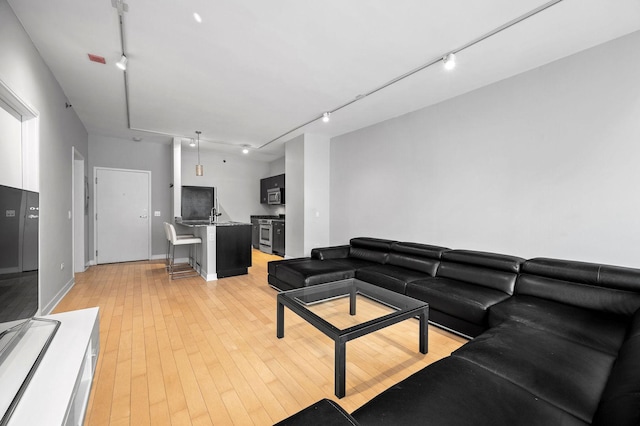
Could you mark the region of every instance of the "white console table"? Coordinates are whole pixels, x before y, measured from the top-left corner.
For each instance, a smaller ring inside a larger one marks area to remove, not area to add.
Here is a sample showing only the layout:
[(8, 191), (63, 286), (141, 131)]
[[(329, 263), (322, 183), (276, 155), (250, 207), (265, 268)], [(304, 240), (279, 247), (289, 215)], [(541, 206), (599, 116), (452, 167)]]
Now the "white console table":
[(9, 421), (9, 426), (19, 426), (36, 425), (40, 426), (83, 425), (99, 350), (99, 324), (98, 307), (41, 317), (62, 322), (59, 328), (13, 413)]

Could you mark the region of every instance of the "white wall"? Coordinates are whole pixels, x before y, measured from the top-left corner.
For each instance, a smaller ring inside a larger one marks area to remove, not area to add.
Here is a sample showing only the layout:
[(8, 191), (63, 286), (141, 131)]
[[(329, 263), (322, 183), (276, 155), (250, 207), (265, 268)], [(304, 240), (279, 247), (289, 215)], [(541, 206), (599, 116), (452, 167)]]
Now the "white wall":
[(72, 146), (76, 147), (83, 156), (87, 157), (87, 132), (72, 108), (64, 108), (67, 98), (22, 27), (6, 0), (0, 0), (0, 50), (2, 57), (0, 64), (0, 79), (25, 102), (39, 112), (39, 170), (33, 171), (40, 174), (39, 190), (40, 196), (40, 306), (42, 313), (48, 313), (73, 283), (72, 223), (67, 214), (72, 208), (71, 192), (72, 186)]
[(286, 172), (286, 167), (285, 158), (284, 156), (280, 158), (269, 163), (269, 176), (265, 176), (265, 177), (274, 176), (278, 175), (283, 174)]
[[(94, 167), (103, 167), (151, 171), (152, 232), (152, 257), (163, 257), (166, 251), (166, 238), (162, 222), (172, 222), (171, 198), (172, 168), (172, 147), (168, 137), (166, 143), (156, 142), (139, 142), (97, 135), (89, 135), (89, 180), (90, 184), (89, 231), (89, 251), (91, 260), (95, 260), (94, 221), (95, 214), (94, 210)], [(154, 211), (160, 211), (162, 216), (156, 217)]]
[(513, 254), (525, 257), (546, 256), (640, 267), (637, 248), (640, 244), (640, 199), (638, 195), (640, 146), (640, 36), (638, 32), (431, 107), (333, 139), (331, 147), (331, 239), (333, 244), (343, 243), (356, 236), (370, 236)]
[(9, 112), (9, 107), (0, 102), (0, 184), (17, 188), (22, 188), (22, 142), (21, 121), (13, 115), (16, 112), (10, 108), (11, 114)]
[(330, 188), (329, 170), (330, 152), (330, 141), (328, 137), (314, 134), (305, 134), (304, 161), (304, 254), (308, 256), (314, 247), (327, 247), (330, 243), (329, 235), (330, 203), (330, 198), (329, 194)]
[(211, 186), (216, 187), (219, 206), (223, 215), (220, 219), (238, 221), (250, 223), (250, 216), (270, 214), (266, 206), (260, 204), (260, 179), (268, 176), (269, 164), (261, 161), (253, 160), (249, 156), (231, 155), (205, 150), (201, 148), (200, 153), (201, 163), (204, 167), (204, 176), (200, 177), (195, 175), (195, 166), (197, 162), (197, 155), (196, 150), (182, 149), (182, 185)]
[(287, 200), (287, 206), (285, 236), (285, 243), (286, 257), (294, 257), (309, 256), (311, 251), (315, 247), (326, 246), (330, 244), (329, 233), (329, 167), (330, 141), (328, 137), (314, 134), (303, 134), (285, 143), (286, 156), (285, 154), (286, 175), (285, 184)]
[(304, 200), (305, 196), (304, 189), (304, 154), (305, 150), (304, 135), (301, 135), (285, 143), (285, 160), (286, 168), (285, 185), (287, 209), (285, 231), (285, 251), (287, 257), (298, 257), (305, 256), (304, 233)]

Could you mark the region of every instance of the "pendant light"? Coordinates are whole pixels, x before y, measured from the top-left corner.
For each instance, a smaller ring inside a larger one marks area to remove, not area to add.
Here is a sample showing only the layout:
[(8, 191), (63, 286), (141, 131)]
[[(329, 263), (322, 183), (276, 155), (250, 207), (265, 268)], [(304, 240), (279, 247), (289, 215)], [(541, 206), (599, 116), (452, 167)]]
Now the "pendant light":
[(196, 166), (196, 176), (203, 176), (203, 165), (200, 164), (200, 160), (199, 145), (201, 131), (197, 131), (195, 132), (197, 135), (197, 142), (198, 158), (198, 162)]

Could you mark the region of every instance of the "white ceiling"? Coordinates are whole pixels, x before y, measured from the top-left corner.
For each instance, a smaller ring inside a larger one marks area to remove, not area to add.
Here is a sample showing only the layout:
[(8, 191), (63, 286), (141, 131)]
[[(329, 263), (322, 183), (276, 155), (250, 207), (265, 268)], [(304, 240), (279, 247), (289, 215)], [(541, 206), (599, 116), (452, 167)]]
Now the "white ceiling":
[[(171, 136), (195, 137), (195, 130), (202, 130), (202, 148), (238, 153), (242, 144), (252, 145), (252, 157), (267, 161), (283, 156), (283, 143), (302, 132), (339, 135), (433, 104), (533, 68), (640, 29), (640, 0), (565, 0), (508, 29), (457, 54), (457, 69), (446, 72), (439, 63), (333, 113), (330, 123), (314, 122), (263, 147), (282, 134), (445, 54), (546, 3), (540, 0), (438, 0), (323, 0), (125, 0), (130, 10), (124, 14), (125, 51), (129, 59), (128, 70), (130, 129), (127, 120), (123, 72), (114, 66), (121, 53), (118, 15), (110, 0), (8, 0), (12, 7), (90, 134), (132, 139), (135, 135), (151, 141), (169, 141)], [(106, 66), (88, 60), (88, 53), (106, 57)], [(204, 18), (200, 25), (192, 17), (196, 11)]]

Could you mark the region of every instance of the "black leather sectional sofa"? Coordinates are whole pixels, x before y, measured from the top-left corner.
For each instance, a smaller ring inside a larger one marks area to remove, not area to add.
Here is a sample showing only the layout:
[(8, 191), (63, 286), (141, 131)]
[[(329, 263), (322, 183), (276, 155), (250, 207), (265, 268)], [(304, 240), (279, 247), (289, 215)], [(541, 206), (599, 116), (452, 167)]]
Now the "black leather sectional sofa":
[(377, 425), (421, 424), (434, 425), (640, 425), (640, 270), (599, 264), (543, 258), (526, 260), (513, 256), (370, 238), (353, 238), (349, 245), (314, 249), (310, 257), (269, 262), (269, 285), (282, 290), (353, 277), (430, 302), (430, 320), (435, 324), (473, 339), (449, 356), (428, 366), (387, 390), (350, 414), (330, 400), (323, 400), (282, 421), (282, 425), (314, 424)]

